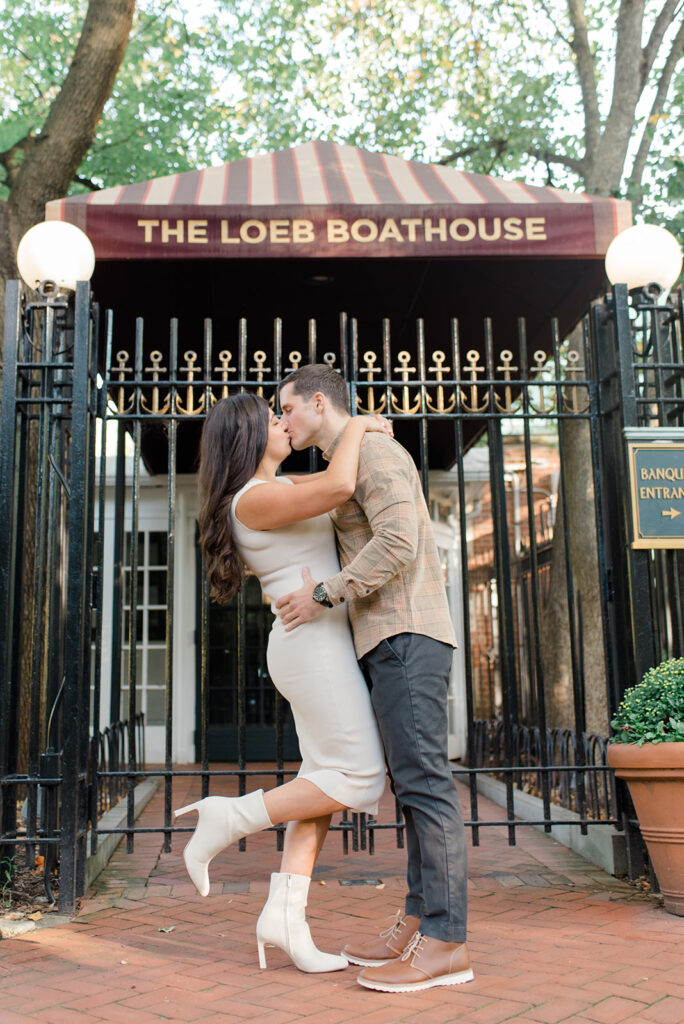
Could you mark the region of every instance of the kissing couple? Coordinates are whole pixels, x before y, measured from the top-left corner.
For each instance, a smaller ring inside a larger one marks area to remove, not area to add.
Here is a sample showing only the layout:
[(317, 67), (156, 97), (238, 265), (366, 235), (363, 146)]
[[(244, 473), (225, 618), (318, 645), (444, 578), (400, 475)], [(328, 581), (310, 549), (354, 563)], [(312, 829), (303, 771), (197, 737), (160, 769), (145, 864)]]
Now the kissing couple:
[[(473, 979), (466, 939), (467, 862), (464, 826), (447, 755), (447, 692), (455, 642), (441, 565), (416, 467), (409, 453), (393, 438), (390, 422), (378, 416), (351, 416), (348, 388), (339, 373), (326, 365), (310, 364), (293, 371), (280, 385), (281, 418), (276, 416), (262, 397), (242, 393), (217, 401), (205, 420), (200, 449), (200, 541), (214, 601), (226, 602), (239, 590), (243, 565), (256, 574), (276, 616), (268, 641), (267, 664), (274, 685), (291, 706), (303, 762), (296, 778), (281, 786), (235, 798), (211, 796), (175, 811), (177, 816), (198, 810), (198, 824), (183, 854), (188, 873), (202, 896), (209, 895), (209, 863), (223, 848), (248, 835), (287, 821), (280, 871), (271, 875), (269, 896), (256, 924), (259, 964), (266, 968), (265, 944), (281, 947), (302, 972), (335, 972), (354, 964), (364, 967), (357, 980), (362, 986), (387, 992), (409, 992)], [(403, 909), (374, 938), (349, 940), (339, 955), (317, 949), (304, 916), (311, 875), (334, 813), (348, 809), (375, 815), (385, 784), (385, 763), (406, 822), (407, 890)], [(328, 464), (324, 472), (290, 477), (277, 474), (289, 452), (317, 446)]]

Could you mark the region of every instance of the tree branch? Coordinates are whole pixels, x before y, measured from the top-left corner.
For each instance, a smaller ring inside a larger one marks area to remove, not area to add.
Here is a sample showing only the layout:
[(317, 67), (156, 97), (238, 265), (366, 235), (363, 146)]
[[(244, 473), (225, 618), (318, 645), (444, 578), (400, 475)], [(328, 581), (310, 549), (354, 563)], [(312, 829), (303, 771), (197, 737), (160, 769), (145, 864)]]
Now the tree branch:
[[(539, 0), (542, 9), (553, 28), (558, 39), (565, 44), (572, 50), (573, 49), (572, 40), (567, 36), (563, 34), (553, 15), (553, 14), (545, 0)], [(525, 26), (521, 18), (521, 26), (524, 30), (526, 26)]]
[[(568, 155), (553, 153), (547, 150), (534, 147), (527, 147), (524, 151), (530, 156), (547, 164), (558, 164), (564, 166), (583, 177), (585, 165), (584, 158), (574, 157)], [(480, 150), (482, 145), (486, 145), (492, 148), (494, 152), (494, 159), (503, 155), (509, 146), (510, 140), (502, 138), (484, 139), (482, 144), (467, 146), (440, 159), (437, 163), (441, 165), (448, 165), (459, 159), (465, 158), (472, 155)]]
[(668, 28), (674, 21), (676, 9), (681, 0), (666, 0), (658, 15), (654, 24), (648, 41), (642, 52), (641, 83), (642, 90), (645, 85), (649, 74)]
[(68, 72), (58, 93), (53, 102), (41, 131), (30, 151), (22, 160), (8, 200), (11, 223), (10, 243), (14, 243), (29, 226), (42, 218), (45, 202), (65, 194), (94, 138), (104, 105), (109, 96), (127, 44), (135, 7), (135, 0), (90, 0), (81, 34)]
[(663, 111), (672, 78), (677, 64), (684, 53), (684, 20), (683, 20), (671, 47), (665, 64), (660, 73), (653, 102), (649, 116), (646, 120), (630, 175), (628, 184), (636, 190), (637, 198), (635, 202), (637, 208), (640, 204), (642, 196), (641, 185), (646, 161), (657, 129), (659, 116)]
[(86, 177), (78, 175), (75, 175), (73, 180), (78, 183), (83, 185), (91, 191), (98, 191), (102, 190), (102, 186), (97, 184), (90, 179)]
[(558, 164), (567, 168), (577, 173), (578, 175), (583, 176), (585, 168), (585, 159), (561, 154), (550, 153), (549, 151), (534, 148), (530, 148), (526, 151), (532, 156), (547, 164)]
[(585, 153), (590, 160), (597, 148), (600, 136), (601, 123), (596, 83), (596, 71), (594, 58), (590, 48), (587, 23), (583, 0), (568, 0), (568, 9), (573, 31), (571, 47), (575, 56), (578, 76), (583, 100), (585, 146)]

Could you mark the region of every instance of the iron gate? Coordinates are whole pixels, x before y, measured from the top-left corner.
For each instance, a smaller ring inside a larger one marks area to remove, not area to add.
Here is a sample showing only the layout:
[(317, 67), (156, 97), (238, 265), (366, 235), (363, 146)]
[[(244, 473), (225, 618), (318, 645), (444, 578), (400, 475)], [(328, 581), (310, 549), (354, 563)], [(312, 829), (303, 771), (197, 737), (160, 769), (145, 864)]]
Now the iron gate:
[[(232, 776), (243, 793), (254, 775), (280, 783), (290, 776), (286, 705), (273, 690), (263, 668), (263, 626), (244, 586), (230, 613), (228, 686), (211, 660), (209, 589), (201, 572), (197, 581), (196, 766), (177, 765), (179, 601), (188, 563), (187, 536), (179, 536), (178, 500), (186, 507), (202, 418), (215, 400), (236, 390), (255, 391), (276, 405), (278, 381), (304, 361), (325, 361), (345, 375), (356, 411), (381, 411), (395, 420), (395, 434), (416, 458), (444, 557), (447, 586), (462, 642), (450, 708), (454, 741), (466, 734), (453, 773), (469, 786), (473, 843), (483, 828), (505, 825), (512, 843), (522, 823), (553, 828), (552, 806), (561, 802), (574, 811), (576, 827), (625, 824), (604, 754), (608, 723), (625, 687), (659, 658), (682, 653), (683, 560), (679, 552), (631, 551), (626, 527), (625, 425), (683, 425), (682, 305), (629, 304), (625, 288), (594, 308), (568, 345), (553, 320), (534, 327), (532, 342), (523, 318), (497, 329), (485, 319), (480, 337), (461, 338), (456, 318), (436, 337), (426, 338), (422, 320), (396, 327), (386, 319), (360, 337), (356, 320), (340, 315), (338, 336), (319, 338), (311, 320), (306, 346), (292, 342), (285, 323), (274, 319), (270, 346), (255, 345), (243, 319), (231, 340), (214, 338), (210, 319), (199, 338), (172, 319), (164, 335), (138, 319), (133, 337), (122, 337), (111, 311), (101, 318), (86, 285), (79, 285), (73, 298), (47, 293), (30, 302), (15, 281), (8, 286), (0, 450), (0, 602), (2, 850), (9, 857), (22, 848), (30, 864), (38, 846), (44, 851), (46, 879), (59, 850), (61, 908), (69, 911), (84, 888), (87, 832), (98, 843), (98, 810), (124, 792), (127, 822), (117, 829), (133, 847), (135, 785), (146, 776), (164, 780), (163, 849), (170, 850), (174, 778), (193, 775), (207, 796), (212, 778)], [(346, 848), (372, 850), (376, 831), (390, 828), (403, 841), (399, 807), (392, 822), (345, 815), (337, 825)], [(503, 781), (507, 813), (504, 821), (483, 820), (478, 809), (478, 776), (487, 774)], [(210, 735), (215, 715), (231, 717), (237, 764), (212, 768)], [(248, 744), (253, 713), (273, 735), (271, 765), (250, 768)], [(151, 473), (160, 482), (165, 522), (145, 527), (145, 487)], [(514, 794), (524, 787), (540, 797), (540, 817), (532, 823), (515, 819)], [(547, 655), (561, 632), (567, 678), (557, 680)], [(600, 624), (587, 679), (587, 619)], [(146, 765), (141, 740), (155, 731), (158, 754)], [(583, 471), (590, 498), (577, 504), (577, 475)], [(318, 456), (312, 452), (292, 470), (316, 469)], [(251, 655), (248, 629), (258, 630)]]

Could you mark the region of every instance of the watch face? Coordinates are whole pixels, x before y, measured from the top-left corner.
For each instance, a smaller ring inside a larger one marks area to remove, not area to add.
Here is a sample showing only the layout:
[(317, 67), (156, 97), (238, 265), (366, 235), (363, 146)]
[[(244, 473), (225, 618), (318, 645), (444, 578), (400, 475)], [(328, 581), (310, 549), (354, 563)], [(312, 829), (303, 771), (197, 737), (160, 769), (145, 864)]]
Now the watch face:
[(327, 592), (323, 583), (318, 583), (313, 591), (313, 599), (317, 602), (328, 606), (332, 606), (330, 601), (329, 601)]

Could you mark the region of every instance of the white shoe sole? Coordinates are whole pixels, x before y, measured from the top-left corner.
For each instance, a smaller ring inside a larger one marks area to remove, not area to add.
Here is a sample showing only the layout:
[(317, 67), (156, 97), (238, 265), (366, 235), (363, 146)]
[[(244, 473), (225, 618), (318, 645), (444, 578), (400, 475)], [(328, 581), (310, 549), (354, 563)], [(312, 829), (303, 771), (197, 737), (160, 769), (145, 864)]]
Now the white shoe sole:
[(472, 969), (455, 974), (438, 977), (419, 982), (403, 984), (394, 984), (365, 979), (361, 976), (357, 977), (357, 982), (364, 987), (388, 993), (396, 992), (401, 993), (413, 992), (438, 986), (462, 984), (474, 980), (474, 974)]
[(383, 966), (388, 963), (392, 962), (393, 958), (385, 960), (366, 960), (351, 955), (343, 951), (341, 953), (342, 956), (346, 957), (350, 964), (365, 967), (376, 967)]

